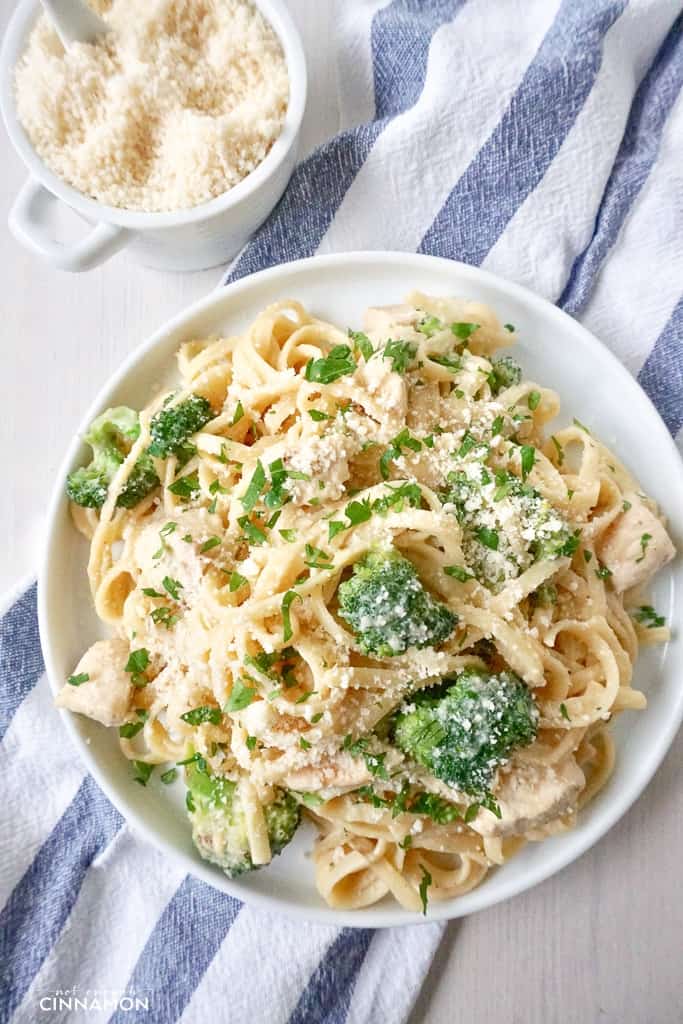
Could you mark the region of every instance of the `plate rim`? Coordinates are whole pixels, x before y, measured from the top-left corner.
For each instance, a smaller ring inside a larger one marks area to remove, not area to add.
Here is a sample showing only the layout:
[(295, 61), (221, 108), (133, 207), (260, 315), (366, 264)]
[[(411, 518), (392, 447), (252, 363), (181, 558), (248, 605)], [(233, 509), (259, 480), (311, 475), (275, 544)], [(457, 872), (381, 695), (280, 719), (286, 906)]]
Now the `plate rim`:
[[(185, 870), (218, 890), (244, 902), (297, 919), (341, 927), (381, 928), (449, 921), (493, 906), (536, 886), (580, 858), (610, 831), (642, 794), (665, 757), (683, 720), (683, 691), (682, 687), (666, 722), (643, 757), (631, 786), (608, 801), (595, 819), (579, 830), (567, 832), (568, 842), (550, 849), (545, 859), (529, 869), (525, 878), (506, 881), (503, 874), (497, 892), (487, 895), (486, 887), (476, 888), (463, 896), (431, 905), (426, 916), (396, 906), (345, 911), (326, 906), (318, 908), (304, 906), (294, 899), (243, 888), (239, 882), (221, 875), (211, 865), (195, 862), (190, 856), (174, 848), (157, 830), (146, 824), (145, 818), (119, 797), (76, 725), (76, 716), (60, 708), (59, 715), (86, 768), (132, 830)], [(85, 412), (59, 466), (49, 499), (38, 573), (38, 623), (46, 673), (53, 695), (61, 685), (52, 644), (47, 582), (60, 516), (66, 504), (62, 482), (78, 457), (86, 427), (130, 373), (173, 332), (214, 306), (230, 301), (257, 285), (311, 268), (343, 266), (352, 263), (368, 263), (378, 265), (426, 265), (496, 289), (557, 321), (563, 331), (578, 332), (588, 344), (599, 348), (626, 389), (638, 391), (640, 400), (644, 399), (657, 427), (656, 443), (668, 449), (668, 461), (676, 466), (679, 486), (683, 488), (683, 459), (653, 402), (614, 353), (589, 330), (563, 310), (526, 287), (497, 274), (461, 262), (427, 254), (379, 250), (356, 250), (347, 252), (317, 255), (272, 266), (216, 288), (166, 321), (140, 344), (133, 348), (99, 390)]]

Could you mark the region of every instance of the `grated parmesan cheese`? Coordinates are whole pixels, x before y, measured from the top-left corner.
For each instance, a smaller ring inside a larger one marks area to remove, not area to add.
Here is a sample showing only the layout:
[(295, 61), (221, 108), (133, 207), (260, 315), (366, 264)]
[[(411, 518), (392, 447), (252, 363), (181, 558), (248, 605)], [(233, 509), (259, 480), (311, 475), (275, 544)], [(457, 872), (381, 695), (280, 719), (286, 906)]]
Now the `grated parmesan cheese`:
[(272, 29), (248, 0), (150, 0), (142, 5), (133, 0), (89, 0), (90, 5), (105, 19), (112, 30), (93, 44), (73, 43), (66, 53), (46, 16), (40, 17), (14, 75), (18, 116), (38, 154), (57, 175), (81, 192), (112, 206), (148, 212), (172, 211), (192, 207), (218, 196), (245, 178), (265, 157), (282, 130), (289, 90), (287, 69), (281, 46)]

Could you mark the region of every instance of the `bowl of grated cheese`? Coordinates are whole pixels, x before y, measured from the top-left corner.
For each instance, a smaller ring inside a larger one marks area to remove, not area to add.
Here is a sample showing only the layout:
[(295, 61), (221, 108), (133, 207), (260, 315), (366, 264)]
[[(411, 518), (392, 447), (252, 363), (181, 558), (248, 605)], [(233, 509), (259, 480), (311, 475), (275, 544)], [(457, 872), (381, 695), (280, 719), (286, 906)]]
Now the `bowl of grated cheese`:
[[(141, 10), (134, 0), (87, 0), (111, 29), (92, 44), (75, 42), (65, 50), (37, 0), (22, 0), (10, 21), (0, 54), (0, 106), (9, 137), (30, 173), (9, 214), (9, 226), (16, 239), (59, 269), (81, 272), (98, 265), (122, 249), (136, 261), (161, 270), (190, 271), (223, 264), (235, 255), (278, 202), (293, 170), (306, 99), (306, 64), (300, 38), (283, 0), (197, 0), (189, 5), (179, 0), (155, 0)], [(73, 244), (56, 240), (51, 225), (51, 207), (64, 203), (91, 227), (86, 236)]]

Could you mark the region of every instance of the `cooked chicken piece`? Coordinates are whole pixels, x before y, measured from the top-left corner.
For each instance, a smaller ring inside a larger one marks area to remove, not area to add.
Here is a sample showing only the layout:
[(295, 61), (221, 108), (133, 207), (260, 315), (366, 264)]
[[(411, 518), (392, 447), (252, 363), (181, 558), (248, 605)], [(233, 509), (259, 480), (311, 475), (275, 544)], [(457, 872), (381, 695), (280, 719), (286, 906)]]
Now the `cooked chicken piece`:
[(372, 776), (362, 759), (353, 757), (347, 753), (341, 752), (332, 758), (328, 758), (322, 763), (290, 771), (283, 780), (283, 785), (287, 788), (306, 792), (332, 789), (337, 790), (352, 790), (372, 782)]
[(574, 808), (577, 796), (585, 786), (584, 774), (571, 756), (553, 765), (543, 765), (528, 763), (514, 764), (514, 770), (501, 772), (499, 782), (494, 791), (494, 796), (501, 812), (501, 819), (488, 810), (481, 810), (470, 826), (482, 836), (524, 835), (560, 817)]
[(405, 380), (400, 374), (393, 371), (391, 361), (376, 355), (356, 371), (356, 377), (363, 388), (367, 390), (369, 400), (364, 400), (368, 414), (381, 423), (388, 419), (396, 426), (404, 422), (407, 408), (407, 389)]
[[(171, 576), (182, 584), (183, 596), (187, 598), (199, 592), (206, 567), (214, 552), (200, 557), (200, 546), (213, 536), (221, 536), (226, 532), (219, 515), (213, 514), (202, 508), (180, 512), (173, 518), (166, 513), (150, 517), (134, 539), (134, 562), (141, 570), (139, 585), (152, 587), (160, 592), (164, 590), (161, 582), (164, 576)], [(169, 519), (176, 523), (174, 528), (161, 534)]]
[(74, 675), (87, 674), (90, 679), (76, 686), (66, 683), (55, 698), (57, 706), (85, 715), (107, 726), (117, 726), (123, 724), (128, 713), (134, 688), (131, 682), (131, 675), (124, 670), (130, 653), (128, 642), (120, 638), (97, 642), (84, 654), (74, 671)]
[(611, 525), (599, 542), (596, 549), (599, 559), (611, 572), (611, 581), (616, 591), (620, 593), (635, 586), (644, 584), (653, 575), (675, 557), (675, 549), (661, 521), (641, 498), (634, 491), (624, 495), (626, 508)]
[(379, 307), (371, 307), (366, 310), (363, 323), (365, 331), (373, 341), (383, 343), (391, 339), (400, 339), (413, 336), (415, 325), (421, 315), (415, 307), (404, 304), (398, 304)]

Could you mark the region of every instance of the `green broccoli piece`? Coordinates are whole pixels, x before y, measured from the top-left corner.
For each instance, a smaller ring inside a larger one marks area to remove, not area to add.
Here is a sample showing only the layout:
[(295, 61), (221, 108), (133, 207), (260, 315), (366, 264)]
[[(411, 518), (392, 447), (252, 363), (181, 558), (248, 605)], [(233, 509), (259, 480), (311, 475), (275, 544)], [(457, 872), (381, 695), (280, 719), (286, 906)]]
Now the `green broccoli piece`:
[(539, 714), (531, 692), (520, 678), (510, 671), (504, 671), (496, 674), (473, 668), (446, 679), (437, 687), (422, 692), (414, 697), (410, 710), (399, 713), (395, 721), (394, 738), (396, 745), (414, 760), (428, 769), (434, 776), (461, 791), (481, 799), (487, 796), (496, 769), (516, 749), (530, 744), (536, 736)]
[[(187, 766), (186, 779), (188, 787), (187, 806), (193, 829), (193, 841), (202, 857), (220, 866), (230, 879), (256, 868), (250, 857), (245, 814), (240, 802), (237, 783), (221, 776), (211, 775), (196, 762)], [(290, 793), (281, 791), (275, 801), (264, 808), (266, 822), (272, 854), (279, 854), (293, 837), (300, 820), (300, 806)]]
[(521, 377), (521, 368), (510, 356), (504, 356), (492, 362), (492, 369), (488, 375), (488, 382), (493, 394), (497, 395), (501, 391), (520, 383)]
[(354, 565), (352, 577), (341, 584), (338, 591), (339, 614), (352, 626), (363, 653), (380, 657), (390, 657), (404, 653), (410, 647), (424, 648), (442, 643), (451, 635), (458, 620), (457, 616), (425, 591), (414, 565), (394, 550), (370, 553)]
[(481, 582), (495, 589), (516, 577), (537, 561), (572, 555), (579, 545), (579, 530), (572, 531), (569, 525), (539, 492), (512, 473), (502, 470), (491, 472), (484, 466), (478, 466), (469, 472), (455, 471), (448, 475), (449, 489), (443, 496), (444, 503), (451, 505), (462, 527), (462, 545), (467, 565)]
[(193, 394), (188, 398), (174, 406), (160, 410), (153, 418), (150, 425), (151, 443), (148, 450), (151, 455), (161, 458), (165, 458), (172, 454), (178, 454), (189, 438), (214, 417), (209, 401), (203, 397)]
[[(68, 497), (77, 504), (85, 507), (100, 508), (105, 502), (111, 481), (140, 432), (138, 413), (126, 407), (116, 407), (106, 411), (94, 420), (83, 439), (92, 448), (93, 458), (88, 465), (77, 469), (67, 477), (66, 489)], [(117, 500), (117, 506), (132, 508), (158, 485), (159, 481), (150, 457), (144, 452), (137, 461)]]

